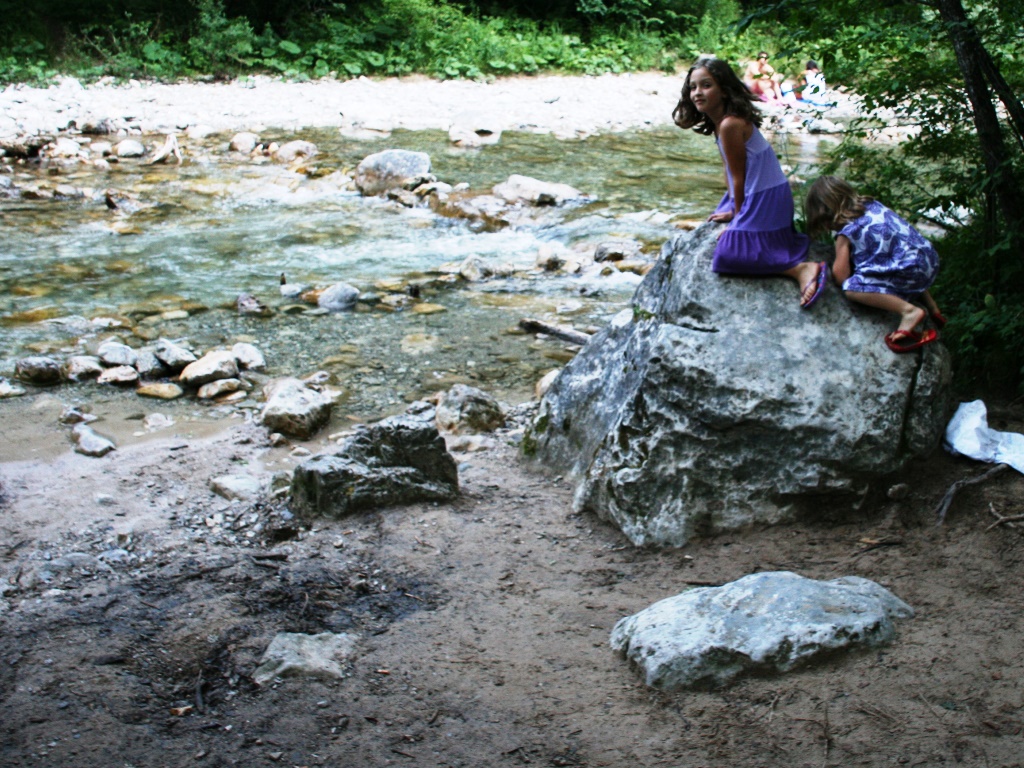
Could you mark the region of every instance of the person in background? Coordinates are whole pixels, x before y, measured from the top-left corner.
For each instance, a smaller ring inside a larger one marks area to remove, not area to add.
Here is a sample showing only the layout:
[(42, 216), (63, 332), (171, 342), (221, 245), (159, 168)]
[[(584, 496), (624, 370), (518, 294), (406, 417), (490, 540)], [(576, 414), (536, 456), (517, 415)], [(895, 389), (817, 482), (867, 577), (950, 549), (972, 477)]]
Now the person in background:
[(760, 51), (756, 59), (748, 64), (743, 75), (743, 82), (753, 95), (762, 101), (769, 102), (780, 102), (784, 100), (780, 86), (776, 79), (776, 73), (774, 69), (768, 62), (769, 56), (768, 52)]
[(817, 106), (834, 106), (828, 97), (825, 77), (816, 61), (808, 59), (805, 70), (801, 73), (796, 91), (797, 98), (802, 101)]
[(794, 204), (791, 190), (773, 149), (758, 129), (762, 118), (752, 95), (726, 61), (710, 56), (701, 56), (692, 66), (686, 76), (679, 101), (673, 112), (673, 119), (679, 127), (715, 137), (724, 163), (727, 191), (709, 220), (727, 224), (717, 240), (712, 266), (716, 273), (752, 275), (783, 275), (796, 280), (800, 289), (800, 305), (810, 308), (821, 296), (827, 279), (827, 264), (805, 261), (809, 246), (809, 237), (796, 231), (793, 225)]

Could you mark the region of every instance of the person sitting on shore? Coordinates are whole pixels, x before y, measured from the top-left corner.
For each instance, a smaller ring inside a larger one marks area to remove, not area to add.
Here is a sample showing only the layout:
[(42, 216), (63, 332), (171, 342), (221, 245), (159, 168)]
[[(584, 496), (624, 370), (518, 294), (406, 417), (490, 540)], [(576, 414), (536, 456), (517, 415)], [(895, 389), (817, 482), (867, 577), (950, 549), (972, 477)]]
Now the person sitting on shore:
[(784, 101), (783, 95), (776, 79), (776, 70), (768, 63), (769, 55), (765, 50), (758, 53), (756, 59), (748, 64), (743, 75), (743, 82), (754, 96), (763, 102), (780, 102)]
[(799, 85), (796, 90), (797, 98), (806, 103), (816, 106), (834, 106), (834, 102), (829, 99), (824, 75), (816, 61), (808, 59), (804, 72), (800, 74)]

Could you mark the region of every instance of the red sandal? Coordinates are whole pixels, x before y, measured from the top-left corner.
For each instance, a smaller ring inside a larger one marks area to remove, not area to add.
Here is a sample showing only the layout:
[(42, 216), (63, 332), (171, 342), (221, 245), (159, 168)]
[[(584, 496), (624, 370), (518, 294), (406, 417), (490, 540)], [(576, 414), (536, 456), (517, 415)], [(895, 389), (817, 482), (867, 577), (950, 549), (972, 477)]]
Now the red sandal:
[(889, 349), (896, 353), (906, 353), (917, 349), (937, 340), (939, 335), (935, 329), (928, 329), (921, 332), (915, 331), (897, 330), (885, 336), (884, 340)]

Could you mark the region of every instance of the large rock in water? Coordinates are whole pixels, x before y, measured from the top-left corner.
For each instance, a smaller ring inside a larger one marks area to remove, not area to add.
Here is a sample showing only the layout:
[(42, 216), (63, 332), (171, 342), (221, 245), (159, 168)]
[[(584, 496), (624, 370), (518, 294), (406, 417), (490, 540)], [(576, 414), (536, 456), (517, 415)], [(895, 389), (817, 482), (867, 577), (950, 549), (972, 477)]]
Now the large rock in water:
[(389, 149), (365, 157), (357, 166), (354, 181), (356, 186), (364, 196), (380, 195), (391, 189), (404, 187), (411, 184), (413, 180), (425, 178), (430, 174), (431, 162), (429, 155), (422, 152), (394, 149)]
[(718, 226), (709, 224), (672, 238), (634, 296), (633, 305), (593, 337), (550, 385), (523, 446), (549, 467), (573, 473), (579, 481), (574, 505), (616, 523), (635, 544), (683, 545), (691, 538), (760, 523), (783, 522), (801, 514), (861, 509), (881, 478), (902, 468), (911, 457), (928, 454), (939, 442), (950, 406), (950, 360), (942, 344), (930, 344), (920, 352), (898, 355), (887, 349), (881, 337), (895, 327), (895, 316), (851, 304), (832, 286), (811, 310), (800, 309), (795, 281), (785, 278), (722, 277), (709, 270)]

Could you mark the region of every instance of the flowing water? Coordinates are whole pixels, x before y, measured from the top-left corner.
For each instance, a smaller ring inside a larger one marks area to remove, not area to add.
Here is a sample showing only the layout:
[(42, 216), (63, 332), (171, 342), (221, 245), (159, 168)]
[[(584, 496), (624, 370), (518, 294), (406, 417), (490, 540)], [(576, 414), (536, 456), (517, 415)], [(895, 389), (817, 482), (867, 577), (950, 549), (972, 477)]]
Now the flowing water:
[[(671, 221), (705, 216), (722, 194), (725, 182), (712, 140), (675, 129), (564, 141), (546, 135), (505, 134), (497, 145), (471, 150), (453, 148), (441, 132), (404, 132), (377, 141), (348, 141), (332, 130), (301, 133), (320, 148), (309, 175), (228, 155), (224, 136), (190, 144), (188, 159), (180, 166), (148, 166), (125, 160), (102, 172), (82, 165), (57, 171), (14, 165), (12, 180), (17, 187), (71, 185), (87, 194), (71, 199), (0, 201), (4, 236), (0, 252), (0, 375), (11, 376), (17, 358), (41, 352), (60, 358), (95, 347), (99, 340), (114, 334), (136, 347), (158, 336), (186, 340), (199, 350), (248, 339), (263, 350), (272, 374), (302, 375), (326, 369), (349, 394), (345, 407), (357, 419), (400, 410), (404, 402), (464, 380), (511, 401), (527, 400), (538, 377), (572, 356), (563, 343), (514, 332), (520, 317), (529, 316), (582, 328), (597, 328), (627, 304), (639, 278), (625, 273), (602, 277), (556, 276), (533, 269), (537, 253), (545, 243), (573, 247), (625, 236), (641, 241), (651, 257), (676, 230)], [(549, 210), (533, 221), (495, 232), (482, 231), (472, 223), (349, 192), (332, 183), (332, 171), (352, 169), (365, 155), (388, 148), (420, 150), (430, 154), (435, 176), (451, 184), (465, 182), (482, 193), (514, 173), (570, 184), (589, 196), (584, 204)], [(240, 293), (250, 293), (277, 310), (296, 301), (282, 299), (278, 286), (282, 272), (292, 282), (324, 287), (341, 280), (369, 292), (382, 280), (401, 279), (419, 284), (421, 298), (447, 310), (434, 314), (373, 309), (337, 314), (277, 312), (266, 318), (238, 314), (233, 304)], [(511, 276), (474, 283), (435, 281), (437, 267), (472, 256), (517, 269)], [(110, 188), (137, 198), (109, 211), (101, 193)], [(295, 136), (264, 133), (262, 139), (286, 141)]]

